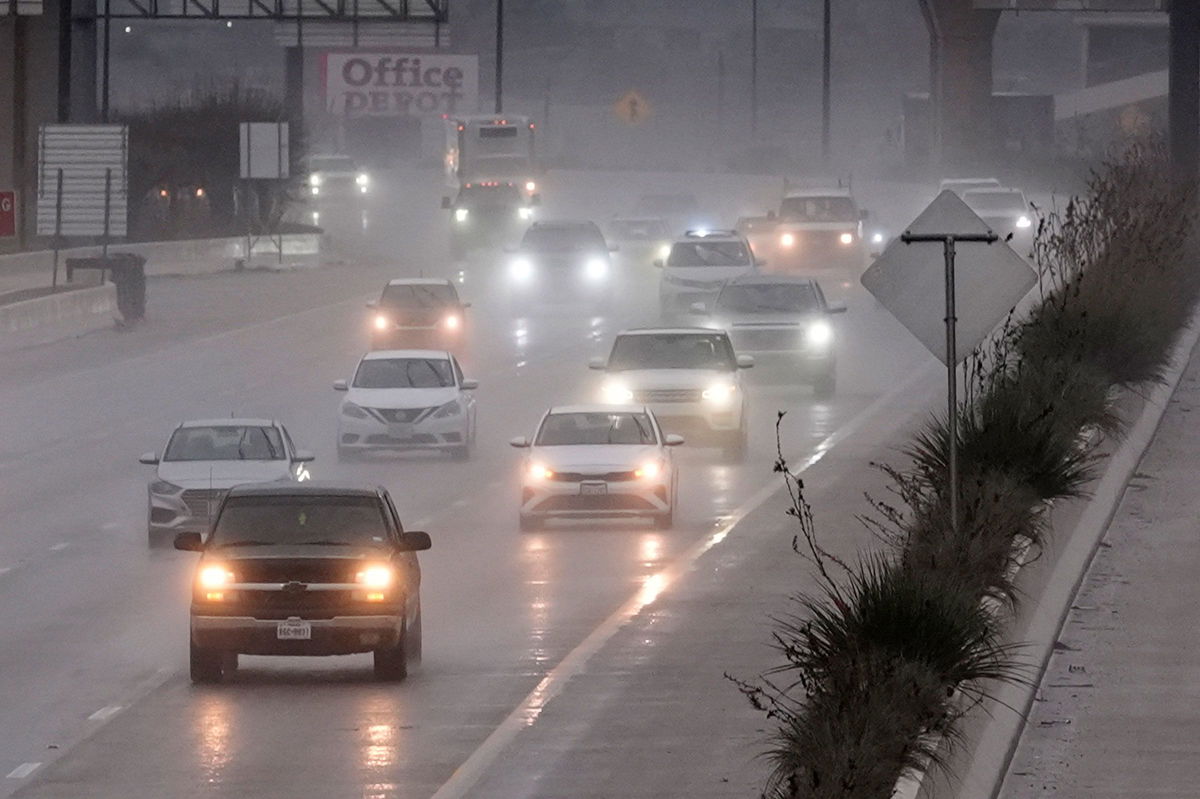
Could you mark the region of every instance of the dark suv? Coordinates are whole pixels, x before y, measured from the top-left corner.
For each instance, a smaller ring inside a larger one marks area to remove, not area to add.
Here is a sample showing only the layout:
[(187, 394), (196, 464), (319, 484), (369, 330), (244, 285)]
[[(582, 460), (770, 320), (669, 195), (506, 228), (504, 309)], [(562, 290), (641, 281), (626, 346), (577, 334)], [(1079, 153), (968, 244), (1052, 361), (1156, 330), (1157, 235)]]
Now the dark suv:
[(397, 681), (407, 677), (407, 663), (421, 659), (420, 567), (415, 553), (432, 545), (426, 532), (404, 531), (391, 498), (384, 488), (361, 488), (307, 483), (235, 486), (226, 496), (206, 537), (192, 531), (176, 536), (175, 548), (202, 553), (195, 574), (190, 612), (190, 671), (193, 682), (214, 683), (237, 668), (238, 654), (308, 656), (373, 652), (376, 677)]

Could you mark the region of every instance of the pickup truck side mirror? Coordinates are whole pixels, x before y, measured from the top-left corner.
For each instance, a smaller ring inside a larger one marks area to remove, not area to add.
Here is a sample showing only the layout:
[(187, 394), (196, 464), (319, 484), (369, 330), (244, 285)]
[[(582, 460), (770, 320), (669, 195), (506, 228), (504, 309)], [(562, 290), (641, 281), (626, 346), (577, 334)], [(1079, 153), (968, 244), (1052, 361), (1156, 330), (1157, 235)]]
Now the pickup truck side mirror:
[(615, 244), (608, 245), (608, 252), (613, 253), (619, 252), (619, 246)]
[(203, 550), (203, 541), (200, 532), (182, 532), (175, 535), (173, 543), (176, 550), (198, 552)]
[(396, 547), (398, 551), (407, 552), (412, 552), (428, 550), (433, 546), (429, 534), (423, 531), (406, 531), (400, 534)]
[(157, 465), (159, 462), (159, 458), (156, 452), (145, 452), (139, 458), (139, 463), (147, 465)]
[(747, 369), (751, 368), (755, 365), (755, 361), (753, 357), (748, 355), (738, 355), (736, 360), (738, 369)]
[(523, 436), (511, 438), (508, 444), (515, 448), (527, 448), (531, 446), (529, 439)]
[(589, 369), (602, 371), (606, 369), (607, 361), (605, 358), (598, 357), (594, 358), (591, 358), (588, 365)]
[(443, 196), (441, 202), (441, 208), (447, 210), (451, 209), (452, 205), (451, 198), (447, 196)]
[(315, 459), (315, 454), (310, 451), (297, 449), (293, 455), (293, 462), (298, 463), (304, 463), (313, 462)]
[(378, 309), (379, 305), (378, 301), (373, 300), (366, 303), (366, 307), (369, 309)]
[(333, 387), (335, 391), (348, 391), (349, 387), (346, 380), (337, 380), (333, 383)]
[(667, 434), (664, 439), (665, 446), (672, 447), (679, 446), (684, 444), (685, 440), (683, 436), (676, 434)]
[(476, 390), (479, 386), (479, 381), (475, 379), (464, 379), (461, 384), (461, 388), (464, 390)]

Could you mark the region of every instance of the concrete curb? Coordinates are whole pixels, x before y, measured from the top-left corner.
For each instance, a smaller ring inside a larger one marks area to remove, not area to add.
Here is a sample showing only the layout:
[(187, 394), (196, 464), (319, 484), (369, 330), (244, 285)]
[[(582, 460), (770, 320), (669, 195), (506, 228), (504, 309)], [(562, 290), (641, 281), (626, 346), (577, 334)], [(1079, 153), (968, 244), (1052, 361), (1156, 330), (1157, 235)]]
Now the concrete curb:
[(990, 786), (987, 796), (996, 799), (1001, 793), (1033, 703), (1074, 598), (1120, 504), (1127, 486), (1154, 438), (1168, 405), (1200, 339), (1200, 311), (1175, 346), (1170, 373), (1163, 384), (1154, 387), (1146, 399), (1139, 416), (1118, 448), (1111, 456), (1090, 500), (1086, 504), (1051, 572), (1050, 577), (1029, 619), (1024, 640), (1029, 647), (1025, 661), (1034, 676), (1028, 684), (1003, 683), (995, 694), (999, 711), (992, 714), (975, 746), (968, 770), (957, 784), (972, 791), (971, 799), (980, 799), (979, 787)]
[(108, 284), (63, 292), (11, 304), (0, 307), (0, 351), (46, 343), (111, 326), (118, 315), (115, 284)]

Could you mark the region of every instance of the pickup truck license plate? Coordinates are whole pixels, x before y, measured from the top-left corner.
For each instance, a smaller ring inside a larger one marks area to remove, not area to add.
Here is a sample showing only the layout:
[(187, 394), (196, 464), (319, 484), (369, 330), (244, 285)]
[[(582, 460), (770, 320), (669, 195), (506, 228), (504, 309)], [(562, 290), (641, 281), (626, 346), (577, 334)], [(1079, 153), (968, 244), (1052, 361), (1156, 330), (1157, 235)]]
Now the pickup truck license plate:
[(608, 491), (608, 487), (606, 483), (582, 483), (580, 486), (580, 495), (585, 496), (596, 496), (607, 495)]
[(395, 439), (412, 439), (414, 426), (410, 423), (393, 423), (388, 426), (388, 436)]
[(309, 622), (293, 620), (279, 622), (277, 626), (277, 639), (282, 640), (311, 640), (311, 625)]

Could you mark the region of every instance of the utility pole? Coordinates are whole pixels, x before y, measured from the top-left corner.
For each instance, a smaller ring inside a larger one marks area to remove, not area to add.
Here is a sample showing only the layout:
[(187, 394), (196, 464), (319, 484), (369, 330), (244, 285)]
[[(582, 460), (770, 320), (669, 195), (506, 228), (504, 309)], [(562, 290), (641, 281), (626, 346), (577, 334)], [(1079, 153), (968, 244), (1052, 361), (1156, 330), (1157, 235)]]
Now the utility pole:
[(831, 115), (831, 0), (824, 0), (823, 15), (823, 62), (822, 85), (822, 126), (821, 145), (822, 161), (825, 166), (829, 165), (831, 154), (831, 139), (830, 135)]
[(751, 28), (751, 135), (757, 135), (758, 119), (758, 89), (757, 85), (758, 71), (758, 0), (751, 0), (751, 9), (752, 13)]
[(110, 0), (103, 0), (104, 4), (103, 31), (102, 85), (101, 92), (101, 121), (105, 123), (109, 122), (110, 90), (110, 70), (111, 30)]
[(503, 50), (504, 0), (496, 0), (496, 4), (495, 73), (495, 113), (500, 114), (503, 110)]
[(1170, 4), (1169, 61), (1169, 129), (1170, 151), (1174, 174), (1181, 181), (1190, 182), (1200, 176), (1200, 4), (1176, 0)]

